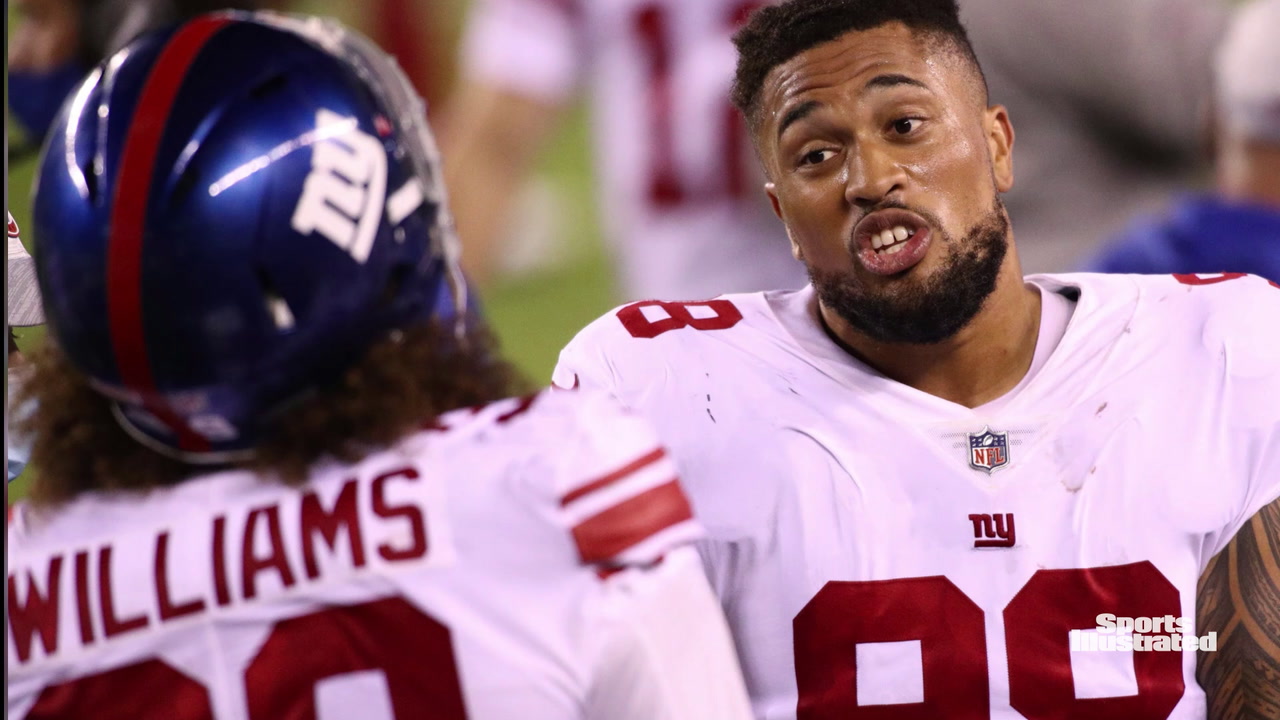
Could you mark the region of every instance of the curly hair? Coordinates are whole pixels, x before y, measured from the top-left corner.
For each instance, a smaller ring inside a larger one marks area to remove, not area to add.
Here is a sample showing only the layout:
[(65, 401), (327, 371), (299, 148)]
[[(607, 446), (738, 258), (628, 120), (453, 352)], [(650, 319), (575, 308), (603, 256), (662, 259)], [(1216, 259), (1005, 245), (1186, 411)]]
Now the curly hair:
[(852, 32), (869, 30), (893, 22), (900, 22), (911, 30), (943, 40), (971, 64), (982, 84), (984, 97), (986, 93), (986, 81), (963, 24), (955, 0), (790, 0), (779, 5), (765, 7), (753, 13), (748, 22), (733, 38), (739, 55), (732, 95), (733, 101), (753, 129), (758, 128), (761, 117), (761, 92), (765, 79), (773, 69), (803, 52)]
[[(474, 328), (461, 346), (449, 330), (431, 324), (401, 331), (374, 345), (361, 360), (330, 385), (317, 388), (272, 417), (252, 460), (223, 467), (248, 469), (293, 485), (306, 481), (308, 468), (323, 457), (351, 463), (398, 439), (449, 410), (486, 403), (527, 392), (531, 386), (510, 363), (498, 358), (496, 338), (486, 329)], [(29, 496), (33, 504), (50, 506), (61, 504), (89, 491), (137, 491), (173, 485), (212, 468), (183, 463), (150, 450), (130, 437), (114, 418), (109, 401), (96, 391), (50, 338), (32, 356), (34, 371), (18, 402), (37, 401), (37, 410), (18, 425), (33, 440), (31, 462), (39, 473)]]

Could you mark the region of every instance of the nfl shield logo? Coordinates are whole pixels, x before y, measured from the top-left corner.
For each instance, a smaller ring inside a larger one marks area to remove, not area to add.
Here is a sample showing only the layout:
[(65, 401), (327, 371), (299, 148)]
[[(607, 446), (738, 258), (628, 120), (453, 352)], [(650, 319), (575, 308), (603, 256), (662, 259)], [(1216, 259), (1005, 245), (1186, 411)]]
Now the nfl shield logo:
[(984, 471), (989, 474), (998, 469), (1007, 465), (1009, 461), (1008, 446), (1008, 433), (998, 433), (985, 426), (980, 433), (969, 433), (969, 464), (973, 469)]

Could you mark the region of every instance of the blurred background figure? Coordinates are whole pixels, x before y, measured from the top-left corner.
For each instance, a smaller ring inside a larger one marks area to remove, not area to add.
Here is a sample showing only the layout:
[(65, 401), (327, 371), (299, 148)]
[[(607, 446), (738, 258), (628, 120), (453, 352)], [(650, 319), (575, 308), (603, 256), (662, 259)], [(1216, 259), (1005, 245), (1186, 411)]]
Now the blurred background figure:
[[(70, 89), (98, 62), (146, 31), (219, 9), (313, 9), (324, 14), (349, 15), (336, 3), (324, 0), (12, 0), (10, 16), (14, 29), (10, 32), (8, 53), (9, 111), (22, 130), (9, 150), (20, 155), (35, 151)], [(450, 48), (450, 43), (436, 40), (449, 15), (455, 14), (459, 1), (423, 3), (412, 0), (372, 0), (361, 7), (373, 38), (399, 58), (416, 89), (430, 101), (442, 93), (451, 70), (451, 51), (437, 52), (438, 48)]]
[(1225, 27), (1229, 7), (1221, 0), (1085, 0), (1067, 3), (1048, 0), (960, 0), (961, 14), (988, 79), (992, 102), (1007, 106), (1017, 136), (1014, 150), (1015, 186), (1004, 199), (1017, 228), (1018, 247), (1025, 273), (1071, 271), (1138, 213), (1157, 211), (1167, 206), (1174, 194), (1201, 183), (1207, 168), (1203, 128), (1209, 112), (1213, 53)]
[(791, 258), (784, 231), (769, 210), (742, 123), (728, 97), (735, 56), (730, 36), (752, 10), (765, 3), (754, 0), (675, 0), (599, 2), (576, 0), (474, 0), (462, 44), (462, 83), (447, 118), (443, 149), (467, 271), (480, 282), (489, 281), (512, 248), (504, 245), (513, 207), (533, 162), (566, 105), (583, 92), (590, 103), (595, 165), (604, 230), (623, 298), (699, 299), (729, 292), (797, 287), (805, 283), (801, 266)]
[(11, 481), (20, 475), (29, 458), (30, 448), (25, 437), (19, 437), (8, 431), (10, 421), (26, 415), (30, 409), (17, 407), (10, 400), (18, 395), (30, 374), (31, 368), (19, 349), (13, 328), (43, 325), (44, 318), (33, 259), (22, 244), (18, 225), (9, 214), (7, 228), (6, 303), (7, 369), (6, 380), (5, 437), (7, 464), (7, 480)]
[(1248, 272), (1280, 282), (1280, 42), (1280, 0), (1259, 0), (1240, 9), (1218, 53), (1216, 67), (1216, 99), (1213, 142), (1216, 162), (1216, 186), (1214, 194), (1185, 196), (1167, 215), (1141, 219), (1093, 261), (1092, 268), (1100, 271), (1150, 273)]
[(94, 65), (145, 31), (216, 9), (270, 7), (279, 3), (265, 0), (13, 0), (19, 18), (9, 42), (8, 59), (8, 108), (24, 130), (26, 142), (17, 144), (16, 152), (23, 153), (37, 149), (67, 94)]

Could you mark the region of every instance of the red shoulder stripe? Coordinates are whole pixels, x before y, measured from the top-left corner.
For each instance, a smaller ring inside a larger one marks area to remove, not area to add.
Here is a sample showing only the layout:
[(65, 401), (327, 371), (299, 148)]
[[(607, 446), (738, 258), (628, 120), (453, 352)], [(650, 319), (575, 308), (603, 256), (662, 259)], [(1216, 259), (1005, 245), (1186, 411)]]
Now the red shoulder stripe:
[(583, 563), (600, 563), (613, 558), (623, 551), (673, 526), (693, 518), (692, 510), (677, 480), (673, 480), (632, 497), (589, 518), (573, 528), (572, 533)]
[(666, 456), (665, 449), (658, 447), (641, 457), (616, 470), (571, 491), (561, 498), (560, 505), (564, 507), (582, 497), (605, 487), (634, 473)]

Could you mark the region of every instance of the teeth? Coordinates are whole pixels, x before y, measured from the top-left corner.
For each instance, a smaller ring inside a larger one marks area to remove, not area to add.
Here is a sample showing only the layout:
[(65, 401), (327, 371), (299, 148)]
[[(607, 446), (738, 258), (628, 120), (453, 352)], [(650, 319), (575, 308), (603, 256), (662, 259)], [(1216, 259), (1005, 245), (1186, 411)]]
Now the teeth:
[[(895, 243), (907, 240), (911, 236), (911, 232), (902, 226), (895, 226), (871, 237), (871, 242), (874, 250), (879, 250), (883, 248), (889, 248), (884, 252), (891, 252)], [(900, 245), (896, 250), (901, 250)]]
[(897, 245), (885, 251), (888, 254), (896, 254), (904, 249), (904, 245)]

